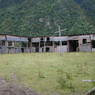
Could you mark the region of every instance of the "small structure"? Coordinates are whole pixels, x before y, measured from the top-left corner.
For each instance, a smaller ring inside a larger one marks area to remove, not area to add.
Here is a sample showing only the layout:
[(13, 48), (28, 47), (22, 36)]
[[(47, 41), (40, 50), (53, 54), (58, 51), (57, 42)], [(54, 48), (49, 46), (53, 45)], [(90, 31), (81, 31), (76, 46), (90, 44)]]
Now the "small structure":
[(8, 35), (0, 35), (0, 53), (21, 53), (36, 52), (91, 52), (95, 51), (95, 35), (93, 34), (89, 34), (91, 35), (83, 35), (73, 36), (69, 36), (53, 37), (55, 36), (47, 37), (38, 37), (34, 38), (30, 37), (23, 37)]

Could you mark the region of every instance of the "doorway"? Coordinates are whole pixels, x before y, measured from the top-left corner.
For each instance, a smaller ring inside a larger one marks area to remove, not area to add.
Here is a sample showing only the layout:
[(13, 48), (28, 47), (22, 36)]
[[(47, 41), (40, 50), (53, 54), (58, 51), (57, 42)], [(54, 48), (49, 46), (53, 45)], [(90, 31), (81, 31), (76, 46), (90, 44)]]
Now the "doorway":
[(24, 53), (24, 48), (21, 48), (21, 52)]
[(50, 52), (50, 48), (48, 46), (46, 49), (46, 52)]
[(78, 51), (78, 49), (79, 45), (78, 40), (70, 40), (69, 43), (69, 52), (74, 52)]

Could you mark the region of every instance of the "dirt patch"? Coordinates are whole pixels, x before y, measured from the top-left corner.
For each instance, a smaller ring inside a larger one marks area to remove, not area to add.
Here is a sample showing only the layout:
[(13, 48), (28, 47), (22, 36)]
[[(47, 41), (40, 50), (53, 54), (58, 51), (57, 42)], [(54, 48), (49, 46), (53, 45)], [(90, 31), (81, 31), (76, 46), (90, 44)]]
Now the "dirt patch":
[(24, 87), (16, 83), (12, 83), (8, 82), (3, 79), (0, 78), (0, 95), (40, 95), (34, 91), (32, 91), (32, 89)]

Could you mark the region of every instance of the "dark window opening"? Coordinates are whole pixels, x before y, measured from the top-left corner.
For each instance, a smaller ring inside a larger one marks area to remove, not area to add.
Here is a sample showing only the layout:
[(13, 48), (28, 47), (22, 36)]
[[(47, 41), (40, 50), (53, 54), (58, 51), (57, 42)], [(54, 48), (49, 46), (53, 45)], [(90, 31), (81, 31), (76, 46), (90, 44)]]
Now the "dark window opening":
[(46, 52), (50, 52), (50, 48), (48, 46), (46, 49)]
[(95, 48), (95, 40), (92, 40), (92, 48)]
[(8, 46), (12, 46), (12, 41), (10, 41), (9, 43), (8, 41)]
[(46, 42), (45, 45), (48, 46), (52, 46), (53, 44), (51, 41), (50, 42)]
[(32, 43), (32, 46), (35, 47), (39, 47), (39, 43)]
[(83, 44), (86, 44), (87, 43), (87, 39), (83, 39)]
[(43, 42), (44, 40), (44, 38), (41, 38), (40, 41)]
[(59, 46), (60, 45), (60, 41), (54, 43), (56, 44), (54, 45)]
[(47, 37), (47, 41), (50, 41), (50, 39), (51, 38)]
[(22, 47), (27, 47), (27, 43), (23, 42), (22, 43)]
[(21, 52), (24, 53), (24, 48), (21, 48)]
[(5, 41), (2, 41), (2, 46), (5, 46)]
[(63, 45), (67, 45), (67, 41), (63, 41), (62, 44)]
[(44, 47), (44, 43), (40, 43), (40, 47)]

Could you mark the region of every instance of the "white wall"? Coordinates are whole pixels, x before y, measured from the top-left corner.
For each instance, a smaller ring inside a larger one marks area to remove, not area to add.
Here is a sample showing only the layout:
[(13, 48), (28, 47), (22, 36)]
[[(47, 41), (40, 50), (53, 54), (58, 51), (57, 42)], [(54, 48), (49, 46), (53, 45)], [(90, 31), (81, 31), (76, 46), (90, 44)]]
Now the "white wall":
[(55, 48), (55, 52), (68, 52), (68, 46), (58, 46)]
[(82, 44), (80, 47), (80, 51), (87, 52), (91, 52), (92, 51), (91, 46), (91, 44), (89, 43), (85, 44)]

